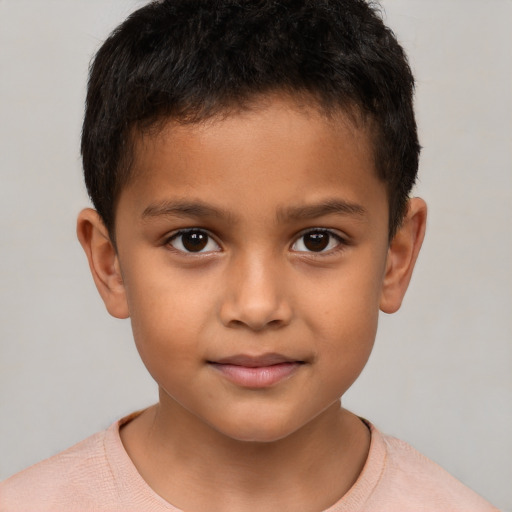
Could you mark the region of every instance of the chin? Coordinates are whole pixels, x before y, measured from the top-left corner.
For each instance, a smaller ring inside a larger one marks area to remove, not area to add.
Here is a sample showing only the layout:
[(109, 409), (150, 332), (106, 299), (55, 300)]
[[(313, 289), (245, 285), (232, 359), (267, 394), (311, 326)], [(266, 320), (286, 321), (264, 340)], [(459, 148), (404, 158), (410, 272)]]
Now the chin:
[(225, 436), (237, 441), (251, 443), (272, 443), (284, 439), (298, 430), (300, 426), (281, 424), (274, 424), (267, 422), (263, 423), (260, 418), (260, 421), (253, 421), (247, 424), (243, 423), (239, 423), (235, 425), (227, 425), (217, 429), (217, 431)]

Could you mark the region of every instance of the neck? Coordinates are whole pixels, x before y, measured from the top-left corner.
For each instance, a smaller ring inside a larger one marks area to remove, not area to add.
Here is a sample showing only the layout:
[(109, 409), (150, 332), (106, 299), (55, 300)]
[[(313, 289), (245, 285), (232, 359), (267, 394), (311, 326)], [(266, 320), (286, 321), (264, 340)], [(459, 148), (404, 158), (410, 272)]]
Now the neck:
[(221, 511), (310, 510), (325, 509), (340, 499), (354, 483), (361, 471), (367, 456), (369, 445), (369, 431), (362, 422), (336, 402), (303, 427), (282, 439), (266, 443), (241, 441), (228, 437), (206, 425), (175, 402), (161, 395), (160, 403), (147, 410), (123, 428), (121, 437), (127, 451), (139, 472), (153, 490), (178, 508), (189, 510), (208, 510), (215, 512), (216, 503)]

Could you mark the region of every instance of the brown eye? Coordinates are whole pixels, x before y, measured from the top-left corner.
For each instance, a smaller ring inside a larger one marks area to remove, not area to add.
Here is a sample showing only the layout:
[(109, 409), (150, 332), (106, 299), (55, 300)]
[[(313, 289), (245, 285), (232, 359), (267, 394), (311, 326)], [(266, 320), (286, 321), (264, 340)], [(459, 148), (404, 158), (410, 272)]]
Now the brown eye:
[(181, 231), (172, 236), (169, 242), (171, 246), (181, 252), (190, 253), (213, 252), (220, 250), (220, 248), (216, 242), (209, 236), (207, 232), (199, 230), (189, 230), (185, 231)]
[(187, 251), (193, 252), (197, 252), (203, 250), (206, 246), (208, 241), (208, 237), (206, 234), (199, 232), (190, 232), (182, 235), (182, 243), (184, 247)]
[(292, 246), (292, 250), (299, 252), (315, 252), (313, 253), (328, 252), (343, 243), (342, 238), (331, 231), (318, 229), (320, 230), (312, 230), (302, 235)]
[(304, 245), (307, 249), (311, 251), (318, 252), (323, 251), (328, 245), (330, 238), (329, 234), (322, 232), (318, 232), (314, 233), (309, 233), (303, 236)]

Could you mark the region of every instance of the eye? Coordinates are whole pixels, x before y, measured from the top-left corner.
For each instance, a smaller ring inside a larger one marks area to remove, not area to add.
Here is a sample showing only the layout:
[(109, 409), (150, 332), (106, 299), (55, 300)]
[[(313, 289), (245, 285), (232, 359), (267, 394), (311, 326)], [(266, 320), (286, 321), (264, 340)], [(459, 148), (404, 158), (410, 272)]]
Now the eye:
[(301, 235), (292, 246), (291, 249), (298, 252), (308, 252), (319, 253), (328, 252), (338, 247), (345, 242), (342, 237), (328, 230), (322, 229), (313, 229)]
[(189, 253), (199, 253), (214, 252), (221, 251), (219, 246), (206, 231), (198, 229), (188, 229), (179, 231), (171, 236), (167, 243), (180, 252)]

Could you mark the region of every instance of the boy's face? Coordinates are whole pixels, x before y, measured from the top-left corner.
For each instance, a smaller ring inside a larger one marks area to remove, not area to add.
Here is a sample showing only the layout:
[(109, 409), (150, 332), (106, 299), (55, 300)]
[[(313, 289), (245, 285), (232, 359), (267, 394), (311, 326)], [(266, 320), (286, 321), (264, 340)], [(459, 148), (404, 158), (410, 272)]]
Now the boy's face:
[(194, 125), (169, 124), (159, 135), (141, 138), (135, 147), (134, 178), (121, 194), (116, 214), (117, 255), (115, 265), (122, 277), (122, 292), (116, 300), (126, 303), (126, 312), (131, 318), (135, 340), (143, 361), (161, 389), (161, 407), (208, 426), (232, 438), (242, 440), (272, 441), (287, 436), (334, 406), (357, 377), (367, 361), (374, 341), (388, 258), (388, 205), (385, 185), (376, 177), (369, 137), (340, 116), (330, 123), (313, 108), (300, 110), (292, 101), (277, 98), (250, 111)]

